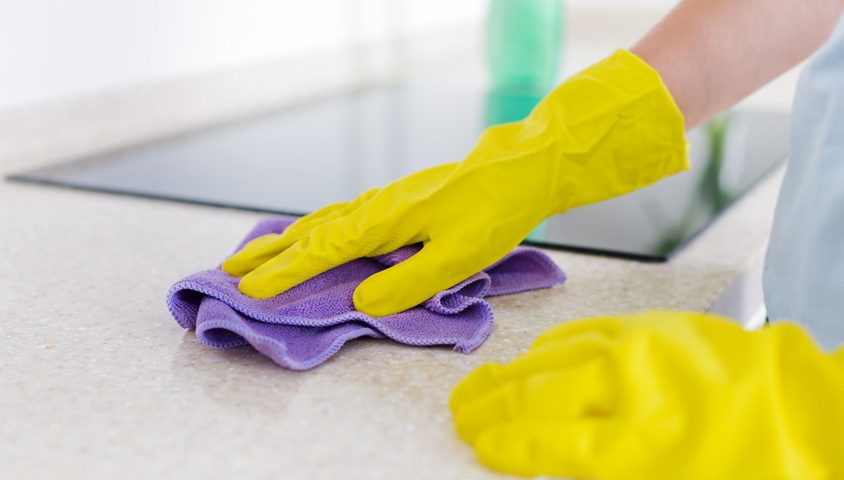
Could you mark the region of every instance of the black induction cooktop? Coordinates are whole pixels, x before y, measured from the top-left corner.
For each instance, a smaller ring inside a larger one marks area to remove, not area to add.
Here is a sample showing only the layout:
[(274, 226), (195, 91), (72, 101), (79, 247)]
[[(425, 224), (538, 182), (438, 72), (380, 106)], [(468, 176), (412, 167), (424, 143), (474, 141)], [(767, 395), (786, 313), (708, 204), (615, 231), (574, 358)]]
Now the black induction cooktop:
[[(374, 87), (211, 128), (9, 176), (13, 180), (273, 213), (303, 215), (330, 203), (351, 200), (366, 189), (379, 186), (424, 167), (460, 160), (469, 152), (485, 125), (517, 120), (527, 114), (542, 95), (519, 92), (486, 91), (480, 88), (408, 84)], [(669, 258), (786, 157), (788, 118), (785, 113), (738, 110), (689, 132), (692, 169), (631, 194), (590, 206), (578, 208), (549, 219), (532, 232), (525, 242), (548, 247), (662, 262)]]

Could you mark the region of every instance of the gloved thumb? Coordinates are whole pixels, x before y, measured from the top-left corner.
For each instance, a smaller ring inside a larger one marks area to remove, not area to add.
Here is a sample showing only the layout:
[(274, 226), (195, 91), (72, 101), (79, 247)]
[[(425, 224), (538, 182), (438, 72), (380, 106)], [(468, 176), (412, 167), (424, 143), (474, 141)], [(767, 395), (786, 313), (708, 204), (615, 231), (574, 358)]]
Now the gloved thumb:
[(427, 244), (418, 252), (408, 259), (366, 279), (355, 290), (353, 298), (356, 310), (374, 317), (384, 316), (400, 312), (418, 305), (441, 291), (445, 290), (483, 269), (487, 265), (478, 265), (478, 260), (474, 260), (470, 257), (461, 257), (455, 260), (454, 253), (432, 241)]

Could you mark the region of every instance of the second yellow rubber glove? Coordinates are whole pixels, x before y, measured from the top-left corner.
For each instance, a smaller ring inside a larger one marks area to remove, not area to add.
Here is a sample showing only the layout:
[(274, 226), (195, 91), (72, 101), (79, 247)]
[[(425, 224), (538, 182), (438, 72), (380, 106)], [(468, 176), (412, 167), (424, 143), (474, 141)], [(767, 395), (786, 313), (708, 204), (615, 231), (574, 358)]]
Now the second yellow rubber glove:
[(284, 234), (255, 239), (222, 265), (225, 272), (242, 277), (238, 289), (254, 298), (270, 298), (322, 272), (356, 258), (384, 254), (410, 243), (424, 242), (422, 250), (407, 261), (374, 275), (359, 285), (353, 296), (356, 309), (376, 317), (408, 309), (494, 263), (520, 243), (543, 219), (571, 208), (621, 195), (688, 168), (683, 118), (656, 71), (630, 52), (620, 51), (567, 80), (540, 102), (524, 121), (487, 128), (468, 157), (463, 162), (431, 168), (408, 176), (382, 188), (369, 191), (351, 203), (329, 206), (294, 223)]
[(799, 327), (782, 323), (758, 332), (747, 332), (731, 321), (711, 315), (676, 312), (649, 312), (631, 316), (594, 318), (560, 325), (539, 337), (529, 351), (508, 365), (487, 364), (479, 368), (454, 389), (450, 403), (459, 436), (473, 446), (480, 461), (495, 470), (529, 476), (546, 475), (604, 480), (752, 480), (793, 479), (832, 480), (844, 477), (844, 348), (833, 357), (819, 350)]

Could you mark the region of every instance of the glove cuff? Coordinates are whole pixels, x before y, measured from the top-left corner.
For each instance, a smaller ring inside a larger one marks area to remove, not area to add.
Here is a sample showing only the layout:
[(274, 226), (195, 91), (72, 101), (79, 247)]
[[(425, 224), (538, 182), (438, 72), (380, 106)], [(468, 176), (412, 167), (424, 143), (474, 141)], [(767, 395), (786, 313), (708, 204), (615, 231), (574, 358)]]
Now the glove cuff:
[(613, 55), (569, 78), (542, 101), (525, 121), (527, 130), (543, 131), (539, 136), (553, 138), (554, 155), (560, 160), (557, 190), (559, 190), (557, 212), (619, 196), (651, 184), (661, 179), (689, 168), (683, 116), (657, 71), (637, 56), (625, 50), (618, 50)]

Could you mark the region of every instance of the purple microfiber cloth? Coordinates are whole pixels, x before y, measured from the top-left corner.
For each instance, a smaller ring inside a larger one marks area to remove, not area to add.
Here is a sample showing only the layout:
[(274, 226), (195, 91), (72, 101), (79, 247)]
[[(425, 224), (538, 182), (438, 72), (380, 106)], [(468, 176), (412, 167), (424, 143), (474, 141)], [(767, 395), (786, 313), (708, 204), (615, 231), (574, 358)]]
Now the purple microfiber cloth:
[[(363, 336), (392, 339), (410, 345), (454, 345), (455, 350), (469, 352), (481, 345), (493, 327), (493, 312), (483, 296), (501, 295), (548, 287), (564, 282), (566, 276), (549, 257), (537, 248), (518, 247), (495, 264), (449, 289), (439, 293), (421, 305), (393, 315), (372, 318), (354, 309), (353, 290), (366, 278), (406, 259), (419, 251), (420, 245), (411, 245), (378, 257), (356, 259), (314, 277), (273, 298), (258, 300), (241, 294), (237, 288), (239, 280), (218, 268), (193, 274), (177, 282), (168, 293), (167, 302), (174, 319), (184, 328), (195, 328), (197, 337), (204, 344), (218, 349), (250, 344), (280, 365), (295, 370), (306, 370), (321, 364), (338, 351), (347, 340)], [(280, 233), (296, 219), (279, 217), (260, 222), (245, 238), (237, 250), (252, 239), (271, 233)]]

